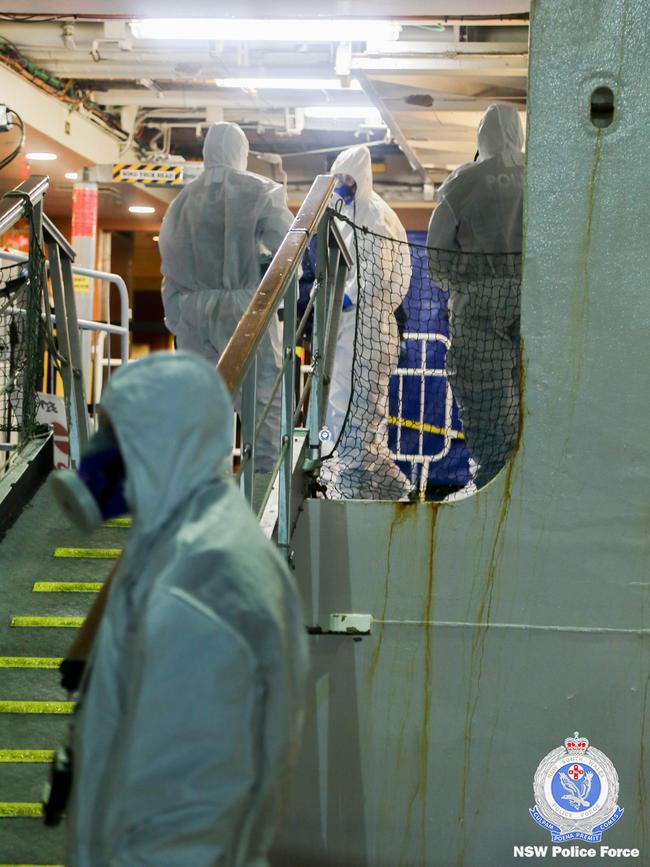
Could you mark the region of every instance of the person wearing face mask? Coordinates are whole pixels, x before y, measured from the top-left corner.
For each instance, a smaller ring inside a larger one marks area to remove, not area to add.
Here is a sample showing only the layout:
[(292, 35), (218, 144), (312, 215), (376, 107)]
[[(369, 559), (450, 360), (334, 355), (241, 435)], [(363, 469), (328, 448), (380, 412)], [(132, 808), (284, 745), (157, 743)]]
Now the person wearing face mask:
[(296, 587), (281, 556), (261, 530), (229, 474), (232, 403), (221, 378), (209, 363), (190, 352), (156, 353), (117, 372), (101, 397), (105, 426), (91, 440), (78, 469), (53, 474), (54, 493), (69, 515), (86, 529), (126, 509), (134, 518), (124, 552), (114, 574), (79, 694), (72, 739), (72, 788), (67, 811), (68, 867), (151, 865), (158, 867), (265, 867), (275, 829), (281, 792), (296, 753), (303, 713), (303, 690), (307, 668), (306, 632)]
[[(328, 489), (328, 496), (341, 497), (344, 490), (346, 498), (402, 499), (410, 493), (412, 485), (396, 464), (388, 447), (386, 422), (390, 376), (397, 367), (400, 348), (399, 331), (395, 314), (409, 288), (411, 275), (410, 255), (405, 231), (396, 214), (373, 189), (370, 151), (365, 145), (344, 150), (334, 162), (331, 171), (338, 180), (333, 194), (335, 207), (353, 222), (387, 238), (373, 238), (373, 255), (360, 263), (361, 273), (357, 272), (354, 230), (349, 223), (339, 221), (338, 226), (354, 261), (347, 278), (329, 394), (326, 422), (329, 438), (324, 445), (323, 454), (332, 454), (323, 461), (320, 480)], [(356, 385), (351, 406), (353, 374)], [(359, 351), (355, 354), (355, 334)]]
[[(285, 190), (280, 184), (246, 170), (249, 148), (247, 138), (237, 123), (214, 123), (208, 131), (204, 145), (204, 171), (171, 203), (158, 234), (163, 274), (162, 295), (167, 329), (176, 337), (177, 348), (195, 351), (215, 365), (260, 284), (262, 264), (277, 251), (294, 219), (287, 206)], [(257, 377), (258, 386), (257, 419), (261, 416), (280, 368), (282, 353), (281, 323), (275, 317), (262, 341), (258, 354)], [(279, 447), (281, 398), (278, 390), (258, 439), (255, 466), (264, 472), (272, 470)]]
[[(522, 229), (524, 181), (523, 130), (516, 107), (494, 103), (487, 109), (478, 126), (478, 153), (476, 162), (463, 165), (450, 175), (438, 191), (438, 202), (430, 221), (427, 243), (431, 249), (431, 275), (449, 290), (450, 335), (451, 346), (447, 354), (446, 369), (454, 396), (458, 403), (467, 447), (471, 454), (476, 486), (486, 484), (502, 467), (515, 446), (519, 422), (519, 377), (520, 257), (482, 254), (520, 254), (522, 249)], [(458, 251), (459, 255), (449, 255), (443, 251)]]

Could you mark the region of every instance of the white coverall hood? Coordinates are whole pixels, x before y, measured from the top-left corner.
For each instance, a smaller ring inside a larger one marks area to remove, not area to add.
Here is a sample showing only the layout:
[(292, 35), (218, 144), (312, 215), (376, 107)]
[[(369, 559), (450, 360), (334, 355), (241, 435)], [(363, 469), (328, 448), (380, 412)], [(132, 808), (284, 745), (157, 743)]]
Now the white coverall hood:
[(216, 867), (267, 867), (283, 791), (297, 752), (303, 715), (307, 649), (303, 615), (295, 583), (277, 549), (263, 534), (250, 509), (231, 479), (220, 476), (220, 465), (230, 448), (233, 409), (220, 377), (207, 362), (189, 353), (157, 353), (117, 373), (102, 404), (114, 427), (126, 465), (129, 496), (134, 499), (135, 520), (112, 582), (81, 690), (73, 725), (74, 775), (67, 820), (67, 867)]
[[(158, 352), (127, 366), (113, 376), (102, 397), (101, 408), (110, 420), (119, 444), (126, 471), (126, 494), (137, 528), (146, 533), (163, 524), (176, 508), (203, 483), (224, 472), (224, 461), (231, 451), (233, 405), (225, 385), (213, 367), (195, 354), (187, 352)], [(170, 434), (170, 419), (173, 419), (173, 435)]]
[(367, 146), (361, 145), (341, 152), (332, 165), (331, 174), (349, 175), (354, 179), (357, 185), (355, 200), (357, 208), (367, 206), (373, 194), (372, 169), (370, 152)]
[(203, 152), (204, 166), (205, 170), (229, 168), (241, 171), (246, 170), (249, 151), (249, 143), (241, 128), (236, 124), (224, 122), (212, 124), (208, 132), (204, 143)]
[(495, 156), (511, 151), (520, 153), (524, 144), (524, 138), (523, 129), (519, 115), (515, 107), (511, 105), (501, 104), (492, 104), (485, 112), (479, 123), (477, 134), (479, 160), (489, 159)]

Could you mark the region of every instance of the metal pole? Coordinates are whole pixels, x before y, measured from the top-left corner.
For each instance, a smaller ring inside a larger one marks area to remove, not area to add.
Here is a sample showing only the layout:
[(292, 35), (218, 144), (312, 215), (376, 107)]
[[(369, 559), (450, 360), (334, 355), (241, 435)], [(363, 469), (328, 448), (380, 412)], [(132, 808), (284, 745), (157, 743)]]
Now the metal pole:
[(257, 382), (257, 356), (252, 360), (245, 377), (242, 387), (241, 410), (240, 443), (240, 489), (249, 503), (253, 504), (255, 457), (256, 435), (256, 404)]
[(294, 401), (296, 309), (298, 278), (294, 276), (289, 285), (284, 300), (283, 358), (291, 360), (284, 372), (282, 385), (281, 444), (286, 449), (280, 469), (279, 484), (278, 546), (284, 551), (287, 559), (291, 560), (290, 542), (291, 534), (291, 498), (293, 459), (293, 423)]
[(60, 373), (63, 384), (64, 398), (69, 432), (71, 465), (77, 465), (80, 455), (80, 438), (78, 430), (74, 391), (72, 382), (73, 376), (71, 361), (70, 343), (68, 329), (68, 322), (66, 314), (60, 251), (56, 243), (48, 238), (48, 249), (49, 267), (56, 321), (56, 336), (61, 367)]
[(320, 456), (320, 441), (319, 437), (323, 412), (323, 377), (324, 353), (326, 346), (325, 331), (327, 306), (332, 294), (329, 290), (328, 247), (329, 233), (329, 220), (323, 219), (319, 225), (317, 237), (317, 259), (312, 336), (312, 354), (313, 372), (310, 391), (308, 417), (309, 439), (308, 449), (309, 463), (307, 469), (311, 469)]

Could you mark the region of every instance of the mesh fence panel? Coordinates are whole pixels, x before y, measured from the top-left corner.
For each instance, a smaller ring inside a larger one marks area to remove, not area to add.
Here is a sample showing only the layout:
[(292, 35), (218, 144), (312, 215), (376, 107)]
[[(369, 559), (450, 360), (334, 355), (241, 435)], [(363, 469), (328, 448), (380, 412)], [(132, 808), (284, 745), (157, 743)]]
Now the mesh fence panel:
[[(347, 413), (339, 428), (334, 423), (334, 451), (322, 462), (321, 479), (329, 499), (403, 499), (420, 495), (437, 501), (462, 489), (469, 492), (485, 484), (501, 469), (515, 446), (519, 423), (519, 343), (521, 260), (520, 254), (480, 254), (441, 250), (380, 236), (358, 226), (352, 226), (356, 259), (357, 304), (342, 314), (332, 384), (333, 395), (347, 379), (349, 399)], [(355, 350), (346, 368), (346, 331)]]
[[(41, 387), (44, 328), (41, 316), (42, 278), (30, 279), (27, 267), (20, 265), (0, 268), (0, 442), (21, 445), (35, 433), (38, 427), (36, 421), (37, 404), (36, 393)], [(42, 266), (34, 268), (30, 265), (31, 273), (42, 274)]]

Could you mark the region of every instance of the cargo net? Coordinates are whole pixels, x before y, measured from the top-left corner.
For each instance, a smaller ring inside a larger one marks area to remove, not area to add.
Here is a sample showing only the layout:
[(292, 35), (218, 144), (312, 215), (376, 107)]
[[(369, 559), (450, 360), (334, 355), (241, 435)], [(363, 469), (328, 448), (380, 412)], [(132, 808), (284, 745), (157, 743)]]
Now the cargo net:
[(515, 448), (519, 427), (519, 384), (521, 255), (515, 253), (479, 254), (442, 250), (387, 238), (348, 223), (352, 233), (352, 253), (356, 260), (356, 303), (349, 297), (341, 314), (326, 427), (321, 437), (333, 451), (323, 460), (320, 481), (329, 499), (443, 500), (472, 494), (497, 474)]
[(44, 329), (41, 314), (41, 280), (31, 280), (26, 264), (0, 268), (0, 441), (2, 464), (4, 468), (9, 458), (37, 431), (36, 415), (38, 402), (35, 394), (41, 387), (43, 340)]

